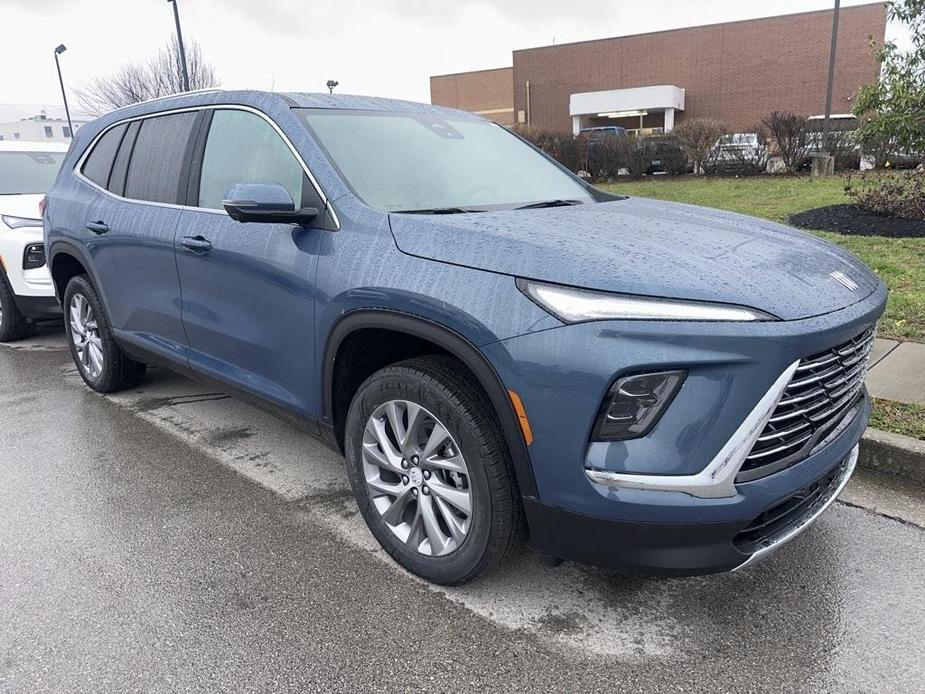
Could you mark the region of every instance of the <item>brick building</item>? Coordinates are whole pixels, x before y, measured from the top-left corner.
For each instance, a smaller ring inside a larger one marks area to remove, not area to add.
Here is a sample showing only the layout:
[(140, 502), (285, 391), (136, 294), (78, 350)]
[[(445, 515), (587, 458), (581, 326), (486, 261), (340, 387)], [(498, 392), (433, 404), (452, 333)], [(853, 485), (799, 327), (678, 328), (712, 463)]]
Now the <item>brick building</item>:
[(448, 105), (480, 114), (504, 125), (515, 125), (512, 87), (513, 83), (513, 68), (507, 67), (444, 75), (431, 77), (431, 100), (433, 104)]
[[(721, 120), (733, 131), (748, 132), (774, 109), (812, 115), (824, 112), (832, 10), (825, 10), (513, 51), (513, 67), (430, 77), (432, 103), (474, 111), (506, 125), (518, 123), (540, 130), (576, 131), (583, 126), (615, 125), (652, 132), (668, 131), (684, 118), (711, 117)], [(884, 41), (886, 18), (884, 2), (841, 8), (832, 112), (850, 112), (852, 97), (862, 85), (876, 80), (880, 71), (870, 49), (869, 40)]]

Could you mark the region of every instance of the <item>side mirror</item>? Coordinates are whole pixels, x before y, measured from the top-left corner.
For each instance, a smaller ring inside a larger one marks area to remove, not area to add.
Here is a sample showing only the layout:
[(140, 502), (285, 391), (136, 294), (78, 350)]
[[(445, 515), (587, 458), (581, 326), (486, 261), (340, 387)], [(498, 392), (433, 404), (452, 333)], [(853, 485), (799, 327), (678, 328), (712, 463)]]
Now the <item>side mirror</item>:
[(228, 190), (222, 203), (225, 210), (231, 218), (239, 222), (276, 223), (304, 224), (319, 216), (319, 210), (315, 208), (296, 209), (292, 197), (284, 187), (277, 183), (237, 183)]

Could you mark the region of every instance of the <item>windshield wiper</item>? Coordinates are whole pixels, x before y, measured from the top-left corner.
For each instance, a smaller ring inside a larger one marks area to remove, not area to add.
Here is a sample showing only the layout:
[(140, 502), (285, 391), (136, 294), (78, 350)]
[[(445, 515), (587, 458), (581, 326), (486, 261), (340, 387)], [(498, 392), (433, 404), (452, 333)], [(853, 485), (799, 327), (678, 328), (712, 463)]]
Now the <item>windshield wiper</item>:
[(459, 214), (479, 212), (480, 210), (460, 208), (461, 207), (445, 207), (443, 208), (431, 208), (402, 210), (394, 210), (391, 212), (398, 214)]
[(584, 204), (584, 201), (571, 199), (553, 199), (555, 200), (550, 200), (533, 203), (520, 206), (514, 209), (520, 210), (527, 209), (535, 209), (579, 205)]

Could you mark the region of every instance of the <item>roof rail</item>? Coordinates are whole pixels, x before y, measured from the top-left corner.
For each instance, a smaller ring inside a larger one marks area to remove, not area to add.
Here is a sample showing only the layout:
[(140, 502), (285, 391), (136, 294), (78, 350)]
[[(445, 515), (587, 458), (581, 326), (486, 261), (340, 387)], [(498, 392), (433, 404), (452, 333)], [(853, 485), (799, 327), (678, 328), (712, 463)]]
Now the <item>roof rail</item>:
[(223, 89), (215, 88), (204, 88), (202, 89), (193, 90), (166, 95), (126, 105), (114, 110), (119, 110), (145, 104), (153, 103), (170, 99), (178, 98), (191, 95), (217, 92), (221, 92)]

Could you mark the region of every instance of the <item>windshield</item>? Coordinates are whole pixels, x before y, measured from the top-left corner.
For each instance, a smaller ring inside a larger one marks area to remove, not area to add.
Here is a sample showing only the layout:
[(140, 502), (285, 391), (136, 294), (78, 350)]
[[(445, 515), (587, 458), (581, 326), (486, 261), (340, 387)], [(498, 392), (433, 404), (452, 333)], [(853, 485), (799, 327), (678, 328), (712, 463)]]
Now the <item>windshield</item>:
[(383, 211), (453, 210), (458, 211), (515, 207), (546, 201), (594, 202), (578, 182), (514, 135), (492, 122), (434, 114), (300, 109), (299, 113), (350, 187), (366, 204)]
[(32, 152), (24, 151), (6, 152), (0, 151), (0, 194), (39, 194), (48, 192), (54, 182), (65, 156), (65, 152)]

